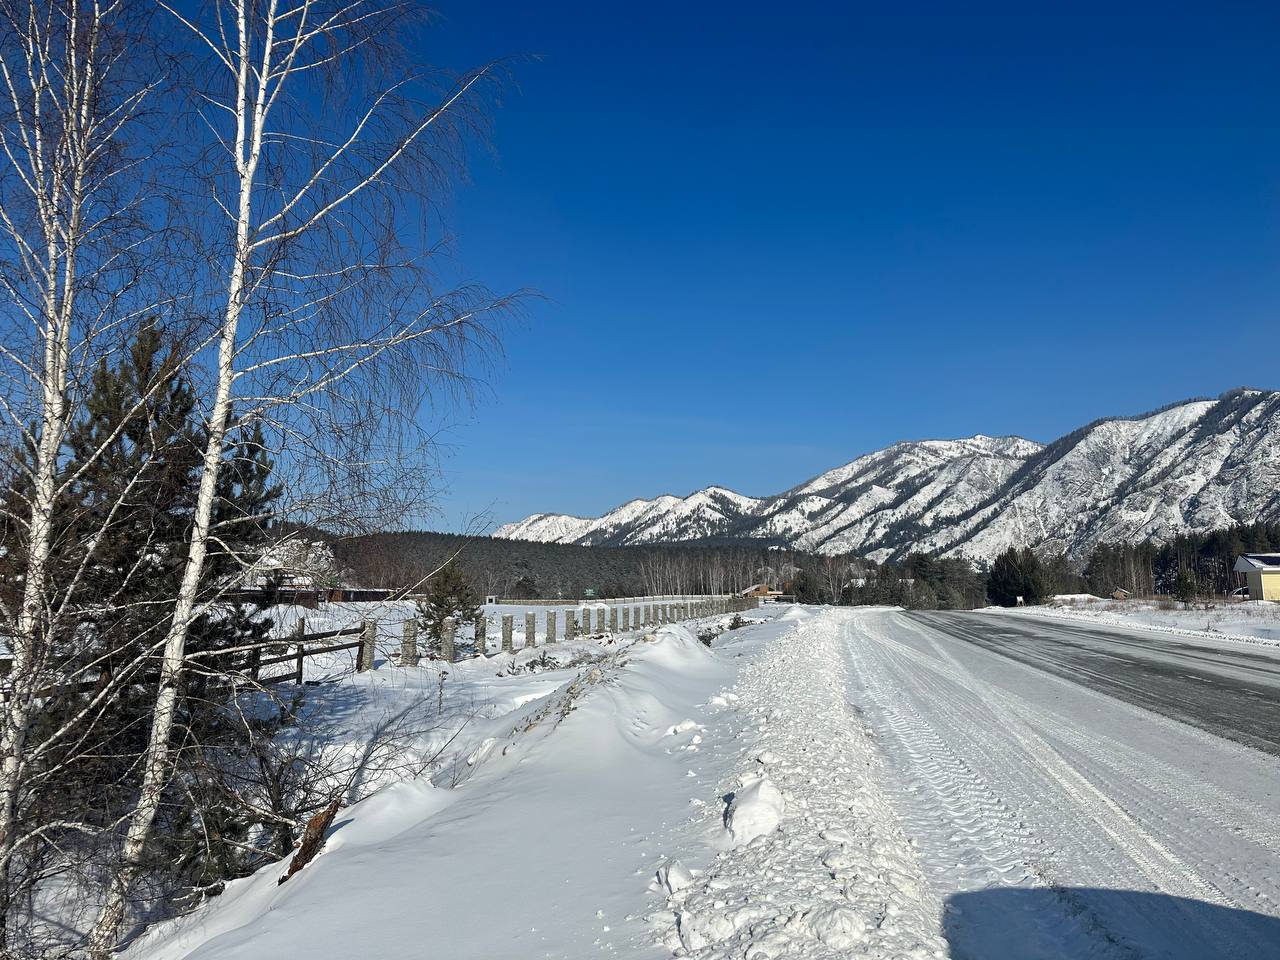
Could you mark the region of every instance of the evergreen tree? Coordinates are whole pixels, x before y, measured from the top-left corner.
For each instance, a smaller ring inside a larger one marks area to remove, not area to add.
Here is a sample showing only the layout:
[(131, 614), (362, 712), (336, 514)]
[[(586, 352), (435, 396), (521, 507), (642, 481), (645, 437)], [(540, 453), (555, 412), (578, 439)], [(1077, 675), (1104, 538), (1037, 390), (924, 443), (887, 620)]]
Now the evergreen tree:
[[(105, 827), (131, 807), (137, 797), (138, 758), (144, 753), (154, 690), (155, 661), (150, 652), (167, 629), (187, 547), (204, 433), (182, 365), (183, 351), (156, 327), (145, 327), (116, 365), (101, 363), (94, 371), (85, 403), (67, 435), (54, 583), (74, 628), (50, 639), (51, 672), (67, 679), (66, 693), (43, 704), (33, 742), (43, 742), (67, 720), (101, 698), (76, 736), (63, 738), (40, 754), (42, 770), (58, 769), (58, 790), (45, 792), (31, 815), (45, 820), (86, 819)], [(252, 838), (261, 821), (245, 783), (243, 794), (212, 787), (208, 759), (217, 753), (221, 768), (244, 763), (254, 741), (265, 733), (249, 713), (233, 709), (224, 671), (244, 661), (243, 657), (193, 660), (206, 668), (186, 671), (178, 708), (183, 739), (155, 847), (157, 876), (176, 884), (205, 886), (255, 869)], [(265, 641), (271, 624), (257, 610), (219, 600), (261, 548), (277, 491), (270, 483), (271, 463), (259, 428), (233, 429), (229, 464), (220, 477), (216, 531), (200, 599), (217, 605), (193, 624), (188, 652), (193, 655)]]
[(426, 598), (418, 603), (418, 619), (427, 638), (428, 649), (434, 651), (439, 648), (445, 620), (452, 617), (458, 625), (474, 623), (480, 612), (481, 599), (467, 578), (453, 562), (447, 564), (431, 578)]
[(1195, 578), (1186, 568), (1179, 570), (1173, 584), (1171, 593), (1174, 598), (1188, 604), (1196, 599), (1198, 591), (1198, 585)]
[(995, 558), (988, 578), (987, 591), (991, 602), (1003, 606), (1015, 606), (1020, 596), (1026, 604), (1037, 604), (1049, 594), (1048, 586), (1039, 560), (1033, 550), (1010, 548)]

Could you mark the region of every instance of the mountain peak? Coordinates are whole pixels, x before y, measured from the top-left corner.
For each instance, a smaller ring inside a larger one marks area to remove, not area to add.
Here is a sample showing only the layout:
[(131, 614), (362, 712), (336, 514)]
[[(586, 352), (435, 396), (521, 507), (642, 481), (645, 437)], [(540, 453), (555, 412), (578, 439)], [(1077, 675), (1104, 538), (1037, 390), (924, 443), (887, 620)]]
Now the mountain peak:
[(902, 441), (858, 457), (773, 497), (753, 498), (714, 484), (682, 498), (671, 496), (631, 501), (596, 519), (541, 513), (498, 529), (496, 536), (573, 543), (621, 545), (737, 539), (778, 544), (827, 553), (850, 553), (879, 560), (917, 550), (989, 560), (1009, 546), (1028, 546), (1082, 558), (1100, 541), (1164, 540), (1184, 531), (1212, 529), (1236, 522), (1280, 519), (1280, 399), (1277, 393), (1240, 387), (1213, 399), (1188, 399), (1139, 416), (1102, 418), (1046, 445), (1012, 435)]

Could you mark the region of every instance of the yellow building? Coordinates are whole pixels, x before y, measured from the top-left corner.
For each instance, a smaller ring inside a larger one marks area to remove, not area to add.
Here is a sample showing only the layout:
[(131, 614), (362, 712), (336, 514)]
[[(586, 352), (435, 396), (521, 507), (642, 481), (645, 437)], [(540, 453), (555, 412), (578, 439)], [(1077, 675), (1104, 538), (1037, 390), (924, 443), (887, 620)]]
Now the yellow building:
[(1280, 600), (1280, 555), (1268, 554), (1244, 554), (1239, 557), (1232, 569), (1237, 573), (1244, 575), (1249, 592), (1249, 600)]

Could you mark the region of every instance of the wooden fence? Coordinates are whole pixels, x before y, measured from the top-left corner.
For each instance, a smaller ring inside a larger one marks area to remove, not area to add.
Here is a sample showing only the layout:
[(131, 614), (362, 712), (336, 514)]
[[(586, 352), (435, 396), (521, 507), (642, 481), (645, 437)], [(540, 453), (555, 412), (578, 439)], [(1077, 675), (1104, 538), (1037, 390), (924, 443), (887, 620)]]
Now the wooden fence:
[[(358, 626), (309, 634), (305, 633), (305, 620), (300, 620), (292, 638), (267, 645), (267, 649), (282, 643), (293, 644), (297, 649), (286, 655), (262, 658), (263, 647), (255, 648), (250, 657), (247, 672), (251, 679), (263, 684), (270, 684), (291, 681), (301, 685), (304, 681), (304, 663), (306, 658), (327, 653), (353, 649), (358, 650), (357, 670), (371, 669), (373, 662), (376, 622), (367, 620)], [(260, 674), (263, 668), (286, 663), (292, 664), (295, 668), (288, 672), (264, 677)], [(325, 641), (341, 640), (348, 637), (357, 637), (353, 642), (325, 643)], [(315, 643), (325, 644), (317, 647), (308, 646)]]
[[(643, 631), (666, 624), (744, 611), (758, 606), (756, 599), (731, 596), (687, 597), (669, 602), (649, 602), (650, 597), (631, 600), (587, 601), (583, 609), (545, 610), (544, 644), (557, 644), (559, 634), (568, 642), (580, 637), (599, 637)], [(363, 672), (373, 668), (378, 623), (368, 619), (355, 626), (311, 633), (305, 632), (305, 619), (300, 618), (293, 633), (253, 646), (232, 673), (241, 673), (258, 684), (304, 683), (306, 658), (347, 650), (357, 650), (356, 671)], [(418, 622), (412, 618), (404, 622), (399, 660), (402, 665), (416, 666), (420, 659), (417, 646)], [(456, 661), (456, 625), (451, 618), (446, 620), (440, 641), (439, 660)], [(471, 657), (488, 657), (488, 616), (476, 617)], [(492, 618), (500, 628), (500, 653), (514, 653), (514, 615), (508, 614)], [(537, 614), (529, 609), (524, 616), (523, 648), (534, 647), (538, 644)], [(98, 681), (86, 681), (41, 691), (40, 697), (94, 689)], [(11, 670), (11, 659), (0, 656), (0, 680)], [(194, 654), (193, 659), (226, 655), (221, 650)], [(147, 673), (129, 683), (153, 683), (157, 677)], [(264, 669), (289, 664), (288, 672), (269, 672), (264, 676)], [(282, 647), (292, 647), (289, 653), (276, 653)], [(563, 613), (563, 632), (558, 628)]]
[[(609, 601), (587, 601), (582, 610), (564, 609), (545, 610), (542, 644), (553, 644), (582, 637), (600, 637), (632, 633), (687, 620), (740, 612), (758, 607), (758, 600), (730, 595), (680, 598), (671, 602), (643, 602), (652, 598), (625, 599)], [(274, 641), (270, 646), (289, 644), (296, 648), (287, 654), (264, 657), (256, 650), (247, 671), (252, 679), (264, 685), (285, 682), (304, 683), (304, 661), (309, 657), (342, 650), (357, 650), (356, 668), (359, 673), (373, 668), (378, 622), (369, 619), (357, 626), (315, 633), (305, 633), (305, 620), (300, 620), (293, 636)], [(480, 614), (475, 621), (470, 657), (488, 657), (490, 619), (498, 629), (499, 653), (515, 653), (515, 615), (509, 614), (492, 617)], [(420, 662), (417, 620), (405, 620), (399, 656), (400, 665), (415, 666)], [(450, 618), (445, 621), (440, 641), (438, 659), (454, 663), (458, 653), (457, 624)], [(528, 609), (524, 617), (523, 648), (538, 646), (538, 614)], [(293, 670), (262, 676), (263, 668), (290, 663)]]

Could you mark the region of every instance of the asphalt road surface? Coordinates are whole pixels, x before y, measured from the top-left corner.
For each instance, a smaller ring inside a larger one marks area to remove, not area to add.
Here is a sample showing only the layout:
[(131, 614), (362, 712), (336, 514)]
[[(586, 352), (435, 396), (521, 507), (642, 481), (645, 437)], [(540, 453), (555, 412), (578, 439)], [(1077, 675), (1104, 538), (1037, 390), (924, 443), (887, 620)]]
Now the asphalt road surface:
[(1275, 755), (1280, 755), (1280, 650), (1230, 641), (1210, 642), (1133, 629), (1123, 629), (1030, 616), (953, 612), (922, 612), (907, 615), (946, 636), (982, 648), (1201, 729)]

